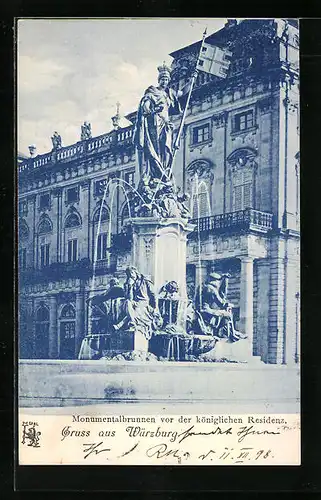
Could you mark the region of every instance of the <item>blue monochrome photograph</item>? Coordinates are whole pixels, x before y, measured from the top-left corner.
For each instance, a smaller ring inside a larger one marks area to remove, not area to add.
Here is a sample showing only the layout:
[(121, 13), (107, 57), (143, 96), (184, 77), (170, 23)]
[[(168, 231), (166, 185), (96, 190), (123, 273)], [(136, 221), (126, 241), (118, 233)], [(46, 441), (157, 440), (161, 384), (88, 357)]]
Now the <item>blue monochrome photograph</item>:
[(144, 18), (130, 19), (35, 18), (17, 20), (17, 209), (18, 295), (19, 411), (24, 414), (24, 440), (30, 439), (28, 453), (45, 440), (45, 431), (35, 424), (43, 414), (72, 415), (78, 423), (80, 416), (142, 414), (217, 415), (239, 415), (300, 414), (300, 216), (299, 21), (295, 19)]

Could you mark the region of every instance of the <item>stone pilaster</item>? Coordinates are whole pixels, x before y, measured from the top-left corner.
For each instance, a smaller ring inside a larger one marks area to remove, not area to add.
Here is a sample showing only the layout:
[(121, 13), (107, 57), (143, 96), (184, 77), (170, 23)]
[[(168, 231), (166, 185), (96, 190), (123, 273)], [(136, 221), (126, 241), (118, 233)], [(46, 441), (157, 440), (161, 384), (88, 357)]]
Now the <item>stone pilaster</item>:
[(83, 251), (83, 255), (90, 259), (90, 247), (91, 243), (90, 232), (91, 225), (90, 216), (90, 188), (91, 182), (88, 180), (81, 183), (82, 198), (83, 216), (83, 223), (84, 231), (87, 231), (87, 234), (84, 234), (84, 238), (86, 243), (86, 247)]
[(253, 354), (253, 258), (246, 256), (241, 258), (241, 268), (240, 291), (240, 312), (239, 329), (247, 335), (249, 347), (249, 353), (251, 357)]
[(83, 337), (86, 335), (85, 326), (85, 314), (84, 295), (84, 291), (82, 290), (76, 293), (76, 313), (75, 336), (75, 357), (77, 359), (80, 348)]
[(57, 188), (53, 190), (53, 195), (56, 199), (56, 205), (54, 208), (55, 213), (56, 211), (57, 229), (57, 242), (56, 257), (58, 263), (62, 260), (61, 253), (61, 236), (62, 232), (61, 221), (61, 210), (62, 194), (62, 190), (61, 188)]
[(285, 243), (283, 239), (276, 237), (271, 240), (269, 265), (270, 263), (270, 280), (269, 313), (269, 363), (284, 363), (284, 349), (285, 327), (285, 296), (284, 292), (285, 288), (285, 276), (284, 259)]
[(50, 315), (49, 334), (49, 358), (58, 358), (58, 332), (57, 328), (58, 324), (57, 317), (57, 300), (56, 295), (51, 295), (49, 298)]

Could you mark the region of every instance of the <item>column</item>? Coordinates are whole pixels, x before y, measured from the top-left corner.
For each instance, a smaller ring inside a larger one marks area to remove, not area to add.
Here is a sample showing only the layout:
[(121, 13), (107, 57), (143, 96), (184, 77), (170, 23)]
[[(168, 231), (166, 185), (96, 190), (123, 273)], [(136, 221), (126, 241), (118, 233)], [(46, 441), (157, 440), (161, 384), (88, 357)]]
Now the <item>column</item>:
[(76, 293), (76, 313), (75, 336), (75, 359), (77, 359), (83, 337), (86, 335), (84, 317), (85, 319), (84, 312), (84, 291), (82, 290)]
[(250, 356), (253, 356), (253, 258), (247, 256), (241, 258), (241, 268), (240, 291), (240, 319), (239, 323), (240, 327), (240, 331), (246, 333), (248, 338), (249, 348), (249, 352)]
[(52, 359), (58, 358), (58, 341), (57, 318), (57, 299), (55, 294), (49, 297), (50, 316), (49, 333), (49, 358), (54, 358)]

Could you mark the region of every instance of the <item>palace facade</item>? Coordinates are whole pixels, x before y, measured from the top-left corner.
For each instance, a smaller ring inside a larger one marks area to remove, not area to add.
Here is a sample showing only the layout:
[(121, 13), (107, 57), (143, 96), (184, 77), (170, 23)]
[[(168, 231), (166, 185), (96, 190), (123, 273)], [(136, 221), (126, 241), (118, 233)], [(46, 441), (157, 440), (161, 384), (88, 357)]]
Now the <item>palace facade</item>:
[[(207, 37), (206, 42), (230, 50), (232, 57), (228, 78), (222, 79), (200, 72), (193, 91), (174, 167), (175, 182), (190, 195), (190, 205), (194, 230), (189, 237), (187, 253), (188, 294), (193, 298), (199, 286), (211, 271), (230, 272), (229, 299), (233, 304), (237, 327), (248, 334), (253, 347), (253, 354), (267, 363), (298, 363), (300, 350), (300, 252), (299, 79), (299, 43), (297, 22), (290, 20), (246, 20), (239, 22), (230, 20), (221, 30)], [(19, 235), (19, 328), (20, 358), (77, 358), (81, 342), (88, 329), (88, 308), (85, 303), (91, 292), (105, 289), (113, 274), (123, 280), (125, 268), (131, 262), (131, 238), (126, 229), (126, 222), (131, 216), (127, 201), (128, 194), (138, 182), (138, 168), (132, 140), (136, 111), (126, 117), (133, 125), (119, 128), (119, 116), (113, 117), (114, 130), (101, 136), (84, 139), (70, 146), (55, 148), (48, 153), (36, 156), (32, 147), (30, 158), (19, 157), (18, 171)], [(194, 67), (201, 41), (172, 53), (172, 87), (180, 90)], [(177, 131), (180, 121), (180, 115), (172, 118)]]

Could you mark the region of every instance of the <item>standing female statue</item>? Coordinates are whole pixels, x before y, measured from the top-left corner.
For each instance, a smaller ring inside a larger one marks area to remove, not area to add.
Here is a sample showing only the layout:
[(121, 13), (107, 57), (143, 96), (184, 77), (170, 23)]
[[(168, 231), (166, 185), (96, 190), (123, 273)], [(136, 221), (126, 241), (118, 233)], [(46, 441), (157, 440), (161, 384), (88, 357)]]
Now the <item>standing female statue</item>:
[(145, 174), (150, 179), (160, 179), (164, 181), (168, 180), (173, 153), (173, 125), (170, 120), (171, 115), (181, 113), (181, 108), (178, 98), (186, 92), (188, 84), (180, 91), (175, 91), (169, 87), (171, 70), (164, 64), (158, 67), (158, 86), (151, 86), (147, 88), (141, 101), (138, 110), (135, 131), (133, 140), (138, 152), (138, 156), (140, 171), (140, 178)]

